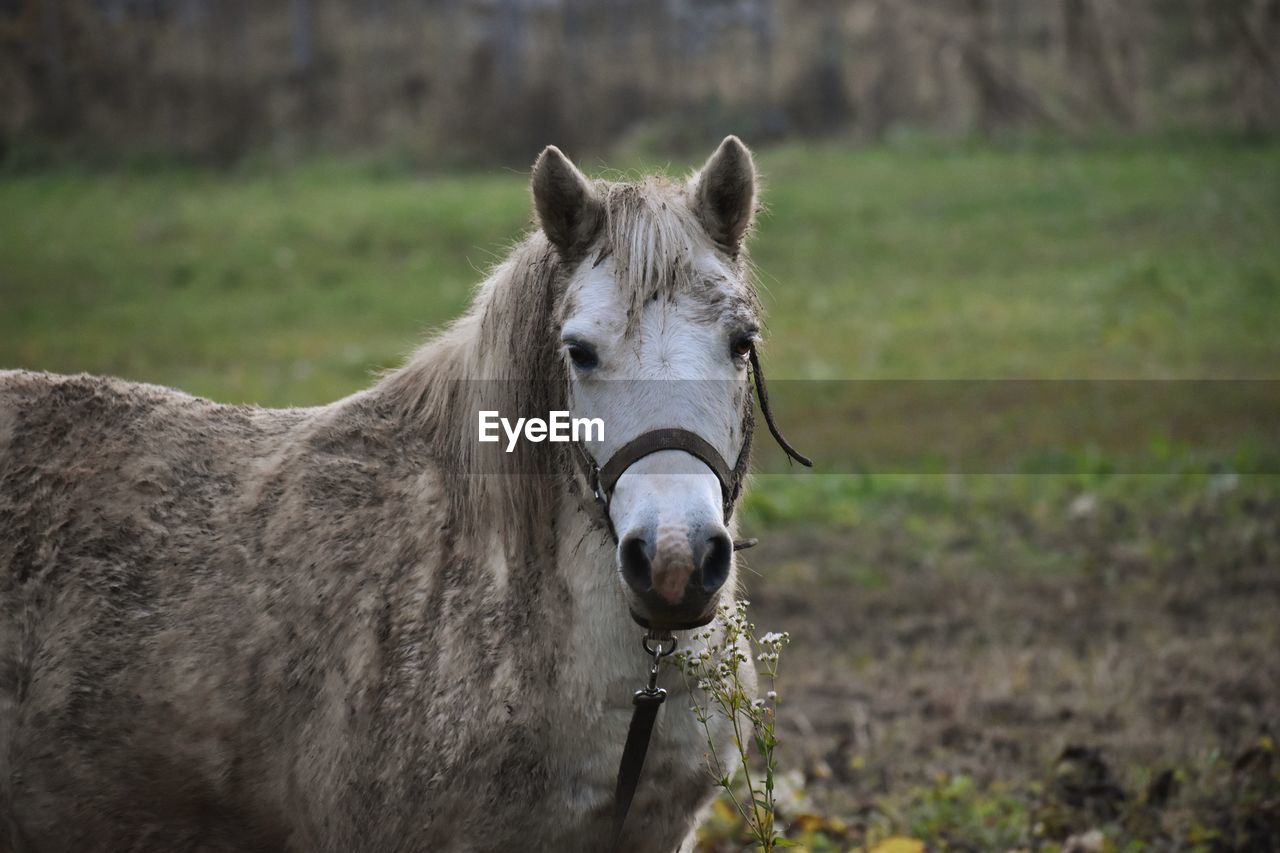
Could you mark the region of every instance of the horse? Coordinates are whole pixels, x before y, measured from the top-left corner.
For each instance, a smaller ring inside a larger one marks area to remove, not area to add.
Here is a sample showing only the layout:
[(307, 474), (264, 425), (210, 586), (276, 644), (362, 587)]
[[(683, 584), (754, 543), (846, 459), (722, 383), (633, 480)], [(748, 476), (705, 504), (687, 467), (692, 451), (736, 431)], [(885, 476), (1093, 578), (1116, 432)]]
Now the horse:
[[(636, 689), (649, 663), (637, 640), (648, 628), (694, 649), (716, 639), (718, 607), (737, 596), (734, 509), (745, 473), (754, 404), (749, 379), (762, 323), (745, 244), (757, 211), (757, 175), (750, 150), (731, 136), (684, 181), (655, 174), (624, 183), (589, 179), (554, 146), (541, 152), (531, 174), (534, 226), (479, 287), (469, 311), (371, 386), (326, 406), (277, 410), (219, 404), (167, 388), (102, 377), (0, 372), (0, 848), (13, 851), (160, 850), (242, 851), (603, 850), (612, 845), (615, 779)], [(705, 765), (707, 741), (678, 672), (663, 667), (658, 681), (672, 696), (660, 713), (629, 819), (614, 847), (628, 851), (686, 850), (715, 784)], [(524, 416), (559, 411), (602, 419), (608, 430), (592, 442), (478, 442), (477, 411)], [(730, 750), (728, 721), (711, 720), (709, 732), (721, 755)]]

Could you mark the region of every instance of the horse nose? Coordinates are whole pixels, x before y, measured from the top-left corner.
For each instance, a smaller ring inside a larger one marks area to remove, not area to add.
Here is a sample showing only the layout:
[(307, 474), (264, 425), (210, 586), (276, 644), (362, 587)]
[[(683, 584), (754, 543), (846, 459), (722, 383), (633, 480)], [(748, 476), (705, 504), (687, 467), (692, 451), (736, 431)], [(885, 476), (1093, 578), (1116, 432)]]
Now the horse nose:
[(691, 530), (686, 525), (665, 524), (657, 527), (630, 531), (622, 539), (619, 546), (619, 563), (624, 579), (632, 589), (646, 599), (652, 599), (655, 595), (668, 605), (680, 605), (687, 597), (704, 601), (722, 587), (729, 574), (732, 555), (732, 543), (726, 531)]

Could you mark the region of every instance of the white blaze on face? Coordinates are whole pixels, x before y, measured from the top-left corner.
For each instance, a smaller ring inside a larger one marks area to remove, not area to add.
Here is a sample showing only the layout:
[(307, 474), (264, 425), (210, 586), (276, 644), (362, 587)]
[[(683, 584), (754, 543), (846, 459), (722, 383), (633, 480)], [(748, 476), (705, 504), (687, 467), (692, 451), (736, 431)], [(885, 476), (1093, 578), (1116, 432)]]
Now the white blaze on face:
[[(603, 418), (605, 440), (586, 445), (601, 465), (633, 438), (657, 428), (684, 428), (708, 441), (731, 467), (736, 462), (743, 443), (742, 423), (746, 389), (745, 367), (731, 356), (731, 339), (741, 332), (741, 315), (721, 316), (707, 304), (706, 297), (685, 293), (645, 300), (639, 321), (628, 330), (627, 300), (619, 291), (611, 258), (594, 267), (586, 265), (568, 291), (574, 309), (563, 325), (562, 338), (590, 343), (598, 358), (598, 365), (588, 371), (570, 367), (572, 416)], [(611, 496), (610, 513), (616, 531), (623, 539), (632, 531), (642, 531), (650, 544), (654, 591), (672, 605), (679, 602), (694, 565), (691, 544), (725, 532), (721, 482), (706, 464), (684, 451), (663, 450), (638, 460), (621, 475)], [(730, 282), (729, 273), (710, 248), (697, 256), (697, 271), (708, 281)]]

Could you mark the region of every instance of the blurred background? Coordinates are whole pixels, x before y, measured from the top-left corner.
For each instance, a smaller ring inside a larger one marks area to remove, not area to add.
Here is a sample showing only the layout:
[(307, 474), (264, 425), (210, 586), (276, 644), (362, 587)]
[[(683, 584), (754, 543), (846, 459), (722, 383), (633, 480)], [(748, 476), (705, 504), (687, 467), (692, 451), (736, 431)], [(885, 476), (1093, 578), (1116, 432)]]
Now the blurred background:
[(0, 5), (0, 91), (4, 97), (0, 128), (9, 147), (52, 142), (93, 158), (160, 154), (221, 163), (253, 153), (377, 148), (402, 152), (420, 162), (527, 163), (549, 138), (580, 154), (630, 142), (679, 149), (708, 144), (727, 126), (758, 143), (835, 134), (871, 141), (910, 131), (954, 138), (1030, 129), (1066, 134), (1163, 129), (1274, 131), (1280, 111), (1280, 13), (1269, 0), (898, 0), (276, 0), (5, 0)]
[[(0, 0), (0, 368), (87, 371), (167, 384), (229, 403), (311, 406), (357, 390), (466, 307), (472, 288), (529, 226), (528, 167), (544, 144), (559, 144), (590, 174), (617, 178), (642, 169), (684, 173), (733, 132), (753, 146), (768, 189), (752, 251), (769, 320), (765, 356), (782, 426), (819, 464), (815, 472), (792, 471), (766, 454), (743, 512), (743, 531), (764, 541), (747, 555), (746, 587), (759, 628), (792, 632), (780, 666), (781, 806), (790, 837), (811, 850), (1280, 850), (1280, 402), (1280, 3), (1275, 0), (411, 0)], [(703, 831), (703, 850), (742, 850), (742, 828), (722, 802)]]

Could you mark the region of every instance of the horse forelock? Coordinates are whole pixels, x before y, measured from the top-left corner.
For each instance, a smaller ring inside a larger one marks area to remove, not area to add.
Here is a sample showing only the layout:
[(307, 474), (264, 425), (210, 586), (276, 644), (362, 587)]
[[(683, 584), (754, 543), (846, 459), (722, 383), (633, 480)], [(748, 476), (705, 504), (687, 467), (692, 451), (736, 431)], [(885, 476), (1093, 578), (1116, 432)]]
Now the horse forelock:
[(634, 183), (600, 183), (596, 185), (606, 210), (603, 233), (597, 247), (596, 258), (610, 257), (614, 260), (620, 296), (628, 303), (628, 316), (631, 324), (637, 323), (643, 302), (656, 296), (671, 297), (681, 293), (691, 293), (715, 301), (724, 295), (724, 288), (729, 288), (734, 299), (755, 308), (755, 293), (750, 280), (750, 264), (743, 252), (726, 260), (733, 273), (733, 281), (722, 280), (710, 283), (702, 278), (695, 260), (702, 254), (714, 252), (716, 248), (695, 214), (687, 185), (663, 176), (650, 176)]

